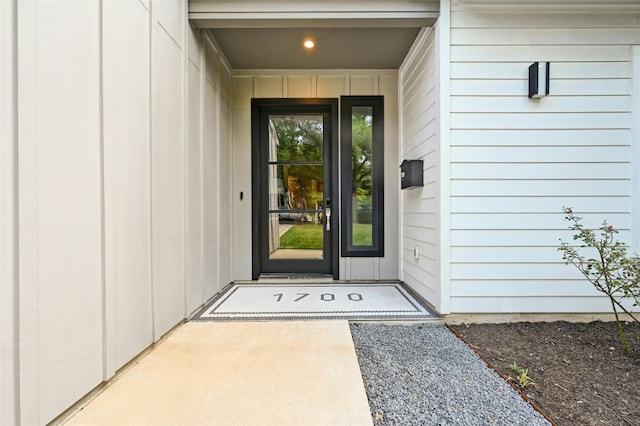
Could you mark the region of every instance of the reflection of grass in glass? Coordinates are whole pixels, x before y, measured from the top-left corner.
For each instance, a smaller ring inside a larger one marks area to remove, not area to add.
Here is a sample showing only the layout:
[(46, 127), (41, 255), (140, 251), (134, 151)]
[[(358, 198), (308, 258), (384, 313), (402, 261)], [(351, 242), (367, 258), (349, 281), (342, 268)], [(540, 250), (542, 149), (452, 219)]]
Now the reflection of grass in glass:
[[(287, 232), (280, 237), (280, 247), (291, 249), (313, 249), (322, 250), (323, 246), (323, 225), (305, 224), (292, 226)], [(353, 224), (353, 246), (372, 246), (372, 224)]]
[(313, 249), (322, 250), (323, 246), (323, 225), (304, 224), (302, 225), (294, 225), (285, 233), (280, 238), (280, 248), (299, 249)]
[(353, 242), (353, 246), (372, 246), (372, 224), (353, 224), (353, 232), (352, 236)]

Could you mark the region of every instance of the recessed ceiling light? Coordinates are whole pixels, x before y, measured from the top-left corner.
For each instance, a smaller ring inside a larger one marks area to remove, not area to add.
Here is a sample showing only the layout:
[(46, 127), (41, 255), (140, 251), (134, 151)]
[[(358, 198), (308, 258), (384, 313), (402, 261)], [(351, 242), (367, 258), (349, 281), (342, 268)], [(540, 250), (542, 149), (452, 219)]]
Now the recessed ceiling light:
[(305, 40), (303, 44), (305, 48), (310, 49), (314, 47), (315, 45), (314, 41), (313, 41), (309, 39)]

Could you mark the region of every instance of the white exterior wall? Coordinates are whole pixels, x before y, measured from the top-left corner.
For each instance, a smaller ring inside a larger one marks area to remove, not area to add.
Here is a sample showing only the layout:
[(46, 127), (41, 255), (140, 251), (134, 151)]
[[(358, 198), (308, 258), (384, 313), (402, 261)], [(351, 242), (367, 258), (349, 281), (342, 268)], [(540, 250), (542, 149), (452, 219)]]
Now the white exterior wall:
[(183, 109), (183, 80), (185, 47), (183, 33), (183, 5), (179, 2), (159, 2), (152, 3), (151, 56), (151, 126), (150, 164), (151, 168), (151, 223), (154, 337), (158, 338), (183, 318), (185, 313), (184, 264), (185, 232), (184, 166)]
[[(190, 314), (231, 280), (231, 258), (219, 254), (221, 242), (215, 239), (205, 246), (205, 230), (227, 226), (232, 212), (219, 206), (229, 198), (230, 127), (227, 113), (231, 80), (213, 44), (186, 23), (186, 0), (131, 1), (80, 1), (2, 2), (2, 79), (2, 154), (0, 161), (2, 200), (2, 424), (47, 424)], [(206, 201), (219, 212), (212, 218), (205, 215)], [(19, 197), (19, 214), (15, 219), (15, 197)], [(216, 87), (205, 101), (205, 87)], [(203, 152), (221, 152), (205, 160)], [(14, 41), (19, 55), (12, 56)]]
[(203, 263), (204, 257), (203, 234), (203, 126), (203, 101), (204, 59), (203, 37), (201, 32), (187, 30), (187, 45), (186, 78), (187, 108), (185, 140), (185, 225), (185, 259), (186, 289), (185, 296), (186, 310), (191, 311), (201, 305), (204, 294), (204, 270)]
[[(288, 70), (267, 71), (235, 70), (233, 80), (233, 173), (234, 250), (234, 279), (239, 280), (251, 280), (251, 241), (251, 98), (338, 98), (343, 95), (384, 95), (385, 121), (385, 256), (366, 258), (340, 258), (340, 270), (339, 275), (341, 279), (398, 279), (399, 227), (399, 184), (397, 122), (397, 72), (393, 70), (336, 70), (318, 71)], [(240, 202), (239, 193), (244, 192), (244, 199)]]
[(108, 369), (111, 373), (153, 342), (152, 324), (151, 277), (150, 182), (150, 88), (149, 83), (150, 69), (149, 65), (150, 25), (148, 10), (138, 2), (105, 2), (103, 11), (104, 117), (105, 253), (106, 303), (115, 309), (107, 325)]
[[(638, 13), (502, 13), (491, 11), (454, 9), (451, 15), (451, 179), (450, 183), (451, 229), (451, 312), (610, 312), (610, 306), (573, 267), (565, 265), (557, 249), (560, 239), (572, 241), (562, 210), (563, 206), (572, 206), (579, 216), (585, 216), (585, 225), (597, 227), (605, 218), (619, 230), (621, 238), (630, 241), (632, 218), (632, 181), (632, 149), (637, 150), (638, 141), (632, 141), (632, 44), (640, 44), (640, 22)], [(534, 61), (551, 61), (550, 95), (540, 100), (528, 99), (527, 67)]]
[(19, 217), (19, 338), (20, 422), (32, 425), (46, 423), (102, 381), (104, 374), (104, 329), (102, 239), (101, 118), (100, 51), (100, 4), (96, 2), (22, 2), (17, 5), (18, 21)]
[[(439, 105), (436, 54), (436, 31), (432, 28), (422, 30), (400, 68), (399, 79), (401, 149), (400, 160), (423, 160), (423, 173), (424, 186), (403, 190), (401, 196), (402, 239), (401, 244), (402, 279), (437, 309), (441, 310), (441, 281), (440, 268), (441, 254), (439, 218), (442, 201), (438, 190), (441, 180), (440, 153)], [(413, 253), (417, 249), (417, 259)]]
[[(219, 71), (219, 82), (220, 92), (218, 96), (219, 107), (217, 132), (218, 162), (216, 181), (219, 187), (219, 195), (218, 200), (220, 215), (217, 222), (218, 230), (218, 245), (221, 249), (219, 254), (218, 283), (213, 283), (208, 289), (210, 295), (213, 290), (218, 290), (235, 279), (233, 274), (235, 262), (234, 251), (236, 238), (233, 232), (234, 218), (236, 217), (232, 208), (239, 195), (233, 191), (234, 142), (232, 138), (232, 95), (233, 85), (231, 68), (227, 66), (225, 62), (220, 62)], [(244, 193), (245, 198), (250, 194)]]

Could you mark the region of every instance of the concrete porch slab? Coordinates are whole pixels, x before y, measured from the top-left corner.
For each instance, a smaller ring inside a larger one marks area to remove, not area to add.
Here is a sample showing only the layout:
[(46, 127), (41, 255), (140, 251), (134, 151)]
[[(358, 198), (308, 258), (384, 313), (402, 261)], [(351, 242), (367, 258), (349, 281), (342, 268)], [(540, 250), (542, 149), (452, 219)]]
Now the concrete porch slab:
[(277, 321), (271, 322), (190, 322), (180, 327), (111, 384), (83, 409), (73, 416), (66, 424), (71, 425), (280, 425), (372, 425), (369, 407), (347, 321)]

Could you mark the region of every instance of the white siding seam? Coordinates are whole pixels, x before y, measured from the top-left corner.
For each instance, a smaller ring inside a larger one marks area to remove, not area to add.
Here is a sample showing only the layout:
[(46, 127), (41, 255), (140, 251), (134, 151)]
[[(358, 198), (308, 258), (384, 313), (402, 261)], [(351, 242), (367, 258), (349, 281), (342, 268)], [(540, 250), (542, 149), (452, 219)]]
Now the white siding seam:
[(632, 230), (631, 241), (631, 248), (633, 252), (640, 253), (640, 45), (632, 46), (632, 126), (632, 152), (631, 159), (632, 163), (631, 172), (631, 192), (632, 196), (631, 209)]
[(195, 62), (189, 57), (188, 60), (188, 62), (192, 64), (198, 71), (202, 72), (201, 67), (200, 65), (199, 65)]
[(188, 156), (189, 140), (188, 136), (189, 126), (189, 121), (188, 101), (190, 94), (188, 84), (188, 65), (190, 60), (187, 33), (189, 30), (189, 23), (187, 19), (188, 7), (188, 0), (182, 0), (181, 17), (182, 26), (181, 37), (182, 41), (180, 50), (182, 54), (181, 67), (181, 75), (182, 79), (181, 84), (181, 109), (180, 109), (182, 129), (182, 221), (183, 267), (182, 281), (183, 291), (183, 313), (182, 317), (185, 318), (189, 315), (189, 301), (188, 278), (189, 270), (187, 261), (189, 242), (189, 228), (190, 224), (189, 215), (190, 202), (189, 185), (189, 175), (190, 167)]
[(200, 188), (199, 199), (200, 219), (199, 228), (201, 235), (199, 242), (200, 265), (201, 289), (201, 302), (204, 303), (209, 298), (206, 293), (205, 262), (205, 242), (204, 233), (205, 225), (204, 217), (205, 207), (204, 162), (204, 158), (205, 129), (205, 93), (207, 81), (207, 70), (209, 65), (206, 59), (206, 47), (205, 43), (209, 43), (207, 39), (204, 35), (204, 31), (200, 31), (199, 35), (200, 41), (200, 50), (199, 55), (200, 69), (199, 88), (200, 86), (199, 105), (199, 114), (200, 116), (198, 134), (199, 142), (199, 152)]
[[(405, 110), (404, 106), (405, 98), (403, 89), (405, 78), (406, 66), (405, 64), (409, 55), (415, 53), (415, 44), (410, 50), (400, 66), (398, 70), (398, 82), (397, 86), (398, 108), (398, 144), (397, 149), (398, 159), (402, 160), (404, 137), (404, 124)], [(398, 219), (398, 227), (399, 231), (397, 237), (398, 247), (403, 247), (404, 229), (404, 213), (403, 196), (400, 192), (398, 202), (399, 206)], [(398, 277), (400, 281), (406, 282), (404, 266), (404, 255), (400, 253), (397, 260), (398, 268)], [(426, 29), (422, 29), (417, 37), (418, 40), (421, 40), (421, 33)]]
[[(14, 360), (14, 379), (12, 384), (15, 391), (13, 396), (15, 403), (14, 413), (17, 424), (21, 424), (21, 372), (20, 341), (21, 337), (19, 316), (20, 298), (19, 257), (19, 243), (20, 239), (19, 230), (19, 205), (18, 172), (18, 135), (17, 128), (15, 128), (12, 140), (14, 156), (13, 157), (13, 167), (15, 167), (12, 178), (13, 189), (12, 193), (14, 206), (11, 215), (12, 228), (11, 271), (11, 279), (13, 299), (12, 300), (12, 311), (14, 323), (12, 328), (14, 334), (12, 355)], [(14, 92), (13, 99), (14, 109), (12, 113), (17, 117), (18, 104), (17, 106), (18, 95)], [(13, 71), (17, 76), (17, 62)], [(13, 77), (16, 79), (14, 88), (17, 92), (17, 78)], [(17, 36), (14, 40), (14, 49), (16, 46), (15, 40)]]
[(106, 253), (106, 221), (105, 170), (105, 149), (104, 102), (104, 7), (103, 0), (100, 0), (98, 8), (98, 53), (98, 111), (98, 127), (99, 159), (100, 193), (99, 197), (100, 213), (100, 267), (101, 287), (102, 353), (102, 379), (105, 381), (115, 373), (109, 364), (108, 342), (109, 340), (108, 335), (109, 329), (108, 325), (107, 298), (109, 292), (107, 288)]
[[(429, 271), (418, 267), (417, 264), (413, 263), (409, 261), (405, 261), (405, 266), (409, 267), (410, 269), (413, 268), (417, 270), (422, 274), (427, 275), (430, 281), (436, 281), (436, 275)], [(416, 282), (421, 283), (424, 288), (435, 294), (436, 292), (433, 287), (430, 283), (424, 283), (425, 280), (417, 278), (416, 276), (409, 271), (405, 271), (408, 277), (410, 277)]]
[(107, 78), (111, 71), (106, 69), (108, 65), (107, 50), (105, 46), (105, 34), (108, 30), (107, 15), (105, 11), (106, 5), (101, 1), (101, 27), (99, 31), (101, 40), (101, 74), (100, 78), (101, 94), (101, 110), (100, 114), (102, 146), (102, 171), (103, 191), (104, 195), (102, 213), (104, 220), (102, 239), (103, 238), (104, 281), (103, 301), (104, 319), (103, 332), (104, 336), (103, 343), (105, 352), (103, 366), (103, 381), (112, 376), (117, 364), (117, 356), (116, 345), (111, 343), (116, 340), (115, 279), (115, 254), (113, 233), (115, 212), (115, 204), (112, 174), (114, 157), (113, 148), (107, 139), (107, 126), (105, 117), (110, 107), (106, 105), (107, 99), (105, 87)]
[[(414, 290), (420, 294), (420, 290), (427, 292), (429, 294), (423, 296), (430, 304), (429, 299), (433, 300), (433, 298), (437, 297), (437, 294), (429, 283), (426, 283), (422, 280), (417, 279), (415, 276), (408, 272), (405, 272), (407, 276), (405, 282)], [(421, 288), (415, 288), (414, 285), (417, 285)]]
[[(20, 323), (19, 319), (20, 295), (19, 260), (19, 244), (20, 240), (19, 229), (19, 128), (18, 120), (19, 102), (18, 89), (19, 85), (18, 60), (13, 56), (11, 73), (12, 85), (12, 109), (11, 114), (13, 121), (11, 128), (12, 134), (12, 164), (13, 168), (12, 177), (12, 200), (14, 204), (12, 210), (12, 259), (12, 266), (11, 270), (12, 280), (14, 322), (13, 327), (15, 340), (12, 354), (15, 360), (14, 369), (14, 378), (13, 383), (15, 391), (14, 399), (15, 403), (14, 411), (17, 424), (21, 424), (21, 374), (20, 343)], [(12, 14), (12, 53), (17, 56), (18, 48), (18, 14), (17, 2), (10, 7)]]
[(164, 27), (160, 20), (155, 20), (158, 27), (162, 29), (168, 37), (169, 37), (179, 50), (184, 51), (181, 44), (176, 40), (168, 29)]
[(153, 50), (155, 41), (153, 36), (154, 30), (154, 3), (150, 0), (149, 5), (148, 23), (149, 27), (148, 66), (148, 132), (149, 136), (148, 145), (148, 179), (149, 183), (148, 194), (149, 216), (148, 220), (149, 244), (149, 267), (150, 281), (149, 292), (151, 323), (151, 340), (156, 343), (157, 339), (157, 330), (158, 330), (156, 306), (156, 285), (154, 269), (154, 245), (153, 222), (153, 142), (155, 133), (153, 128)]
[(205, 34), (207, 35), (206, 39), (217, 54), (220, 66), (224, 66), (231, 76), (233, 76), (235, 72), (226, 56), (215, 40), (208, 31)]
[[(225, 143), (222, 139), (222, 129), (221, 124), (223, 115), (222, 100), (222, 96), (224, 89), (222, 86), (222, 74), (218, 68), (216, 72), (215, 78), (218, 89), (215, 100), (216, 106), (216, 116), (214, 117), (215, 127), (214, 136), (215, 134), (216, 165), (216, 185), (218, 185), (216, 192), (216, 208), (220, 212), (221, 200), (222, 194), (220, 182), (227, 181), (229, 186), (232, 179), (227, 179), (221, 178), (221, 169), (220, 165), (222, 160), (221, 155), (221, 144)], [(218, 269), (216, 272), (216, 277), (209, 277), (216, 280), (215, 288), (219, 289), (225, 285), (220, 282), (222, 267), (221, 263), (222, 257), (223, 247), (221, 247), (221, 226), (222, 218), (224, 213), (218, 213), (216, 216), (215, 231), (218, 240), (217, 261)], [(228, 193), (233, 194), (233, 188), (231, 188)], [(219, 62), (221, 57), (219, 54), (218, 59)], [(232, 128), (232, 124), (226, 123)]]
[[(630, 13), (621, 14), (616, 12), (598, 13), (596, 25), (593, 20), (594, 14), (577, 10), (570, 13), (538, 13), (520, 13), (506, 12), (502, 13), (495, 11), (473, 11), (457, 9), (452, 17), (451, 29), (468, 28), (482, 29), (487, 28), (501, 28), (519, 30), (530, 28), (561, 29), (613, 27), (638, 27), (638, 14)], [(532, 20), (530, 15), (547, 17), (551, 16), (552, 19), (542, 19)], [(480, 20), (473, 18), (481, 16)], [(510, 19), (503, 19), (507, 15)]]
[(3, 343), (8, 343), (8, 348), (0, 356), (0, 376), (4, 378), (0, 384), (0, 392), (3, 397), (0, 403), (0, 423), (20, 424), (20, 373), (19, 286), (18, 263), (19, 238), (18, 181), (18, 94), (17, 90), (18, 78), (16, 53), (18, 40), (17, 21), (17, 2), (4, 2), (0, 6), (0, 100), (0, 204), (0, 281), (4, 284), (0, 290), (0, 324), (2, 324), (1, 337)]
[[(234, 137), (233, 114), (233, 76), (234, 70), (220, 48), (218, 50), (219, 57), (217, 78), (220, 89), (219, 105), (221, 105), (223, 100), (222, 96), (223, 90), (227, 90), (227, 96), (226, 100), (228, 109), (228, 119), (224, 124), (227, 129), (227, 140), (222, 141), (220, 135), (218, 139), (218, 143), (225, 143), (230, 145), (227, 158), (230, 162), (227, 188), (230, 195), (229, 206), (232, 209), (234, 196), (233, 183), (233, 177), (234, 173), (233, 166), (233, 157), (234, 153), (233, 146)], [(226, 266), (229, 268), (225, 282), (218, 283), (220, 290), (230, 283), (229, 280), (233, 280), (233, 276), (235, 268), (235, 257), (231, 254), (229, 258), (230, 263)], [(230, 245), (229, 249), (230, 253), (234, 253), (236, 241), (231, 230), (228, 241)], [(222, 66), (227, 70), (227, 85), (226, 89), (222, 87)], [(230, 216), (229, 220), (232, 231), (234, 228), (234, 215), (232, 211), (226, 213)], [(220, 115), (223, 109), (218, 107), (218, 125), (221, 130), (221, 120)], [(248, 198), (247, 202), (251, 201)]]
[(440, 16), (437, 22), (436, 52), (435, 59), (439, 65), (438, 70), (439, 109), (438, 116), (440, 124), (439, 129), (439, 146), (440, 184), (438, 188), (439, 202), (438, 210), (440, 214), (439, 222), (440, 230), (439, 234), (440, 260), (440, 313), (447, 314), (451, 312), (451, 281), (452, 273), (450, 248), (451, 244), (450, 233), (450, 200), (451, 192), (449, 180), (450, 176), (450, 165), (451, 125), (450, 121), (451, 107), (451, 58), (452, 54), (451, 39), (451, 5), (450, 0), (442, 0)]
[[(191, 60), (191, 56), (188, 55), (189, 51), (187, 48), (187, 61), (189, 61), (198, 71), (202, 72), (202, 61), (200, 61), (194, 62), (192, 58)], [(200, 59), (199, 57), (198, 59)]]
[[(218, 126), (220, 126), (219, 137), (219, 143), (223, 143), (227, 145), (226, 159), (227, 159), (229, 166), (227, 171), (228, 175), (227, 189), (228, 193), (228, 206), (232, 209), (234, 196), (233, 175), (234, 171), (233, 164), (233, 116), (233, 69), (224, 55), (220, 52), (218, 67), (218, 79), (221, 89)], [(227, 239), (225, 243), (229, 245), (230, 251), (227, 260), (227, 272), (224, 280), (219, 283), (219, 291), (232, 281), (234, 276), (235, 260), (234, 252), (237, 241), (233, 238), (233, 210), (227, 211), (227, 225), (232, 227), (227, 232)], [(226, 119), (223, 124), (221, 116), (223, 101), (225, 102)], [(226, 130), (226, 140), (222, 136), (223, 125)], [(227, 85), (223, 84), (223, 75), (225, 83)]]

